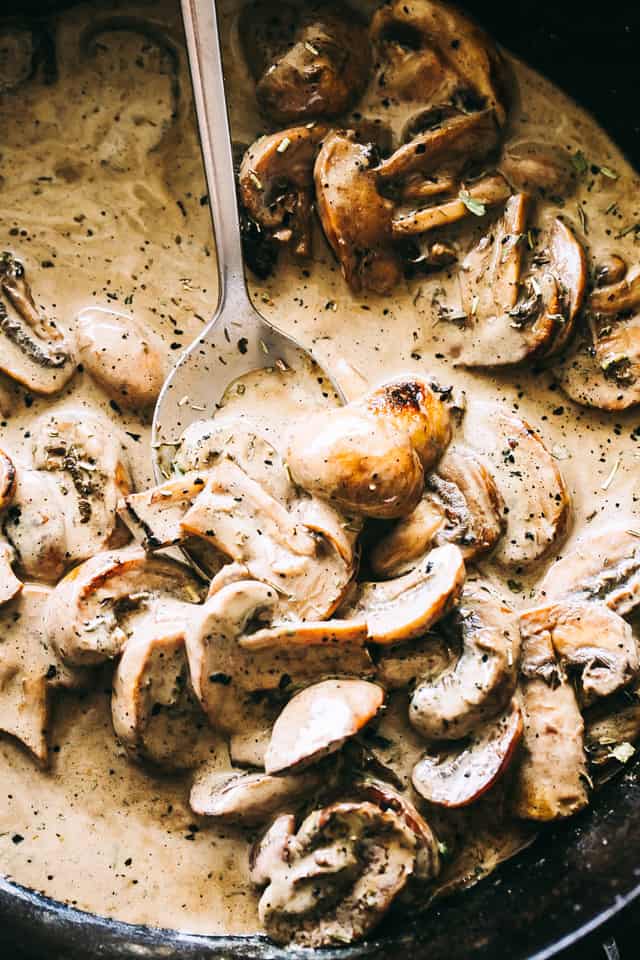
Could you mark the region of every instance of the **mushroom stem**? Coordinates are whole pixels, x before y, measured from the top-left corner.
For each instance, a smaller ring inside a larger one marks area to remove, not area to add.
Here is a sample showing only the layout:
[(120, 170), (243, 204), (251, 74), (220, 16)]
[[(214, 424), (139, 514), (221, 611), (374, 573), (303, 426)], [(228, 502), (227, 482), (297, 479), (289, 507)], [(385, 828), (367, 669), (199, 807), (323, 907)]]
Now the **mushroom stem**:
[[(395, 216), (392, 221), (392, 232), (395, 239), (422, 233), (456, 222), (470, 214), (469, 208), (462, 199), (456, 198), (439, 205)], [(491, 206), (505, 201), (510, 195), (510, 188), (505, 179), (500, 174), (494, 173), (484, 177), (465, 188), (469, 199), (486, 206)]]

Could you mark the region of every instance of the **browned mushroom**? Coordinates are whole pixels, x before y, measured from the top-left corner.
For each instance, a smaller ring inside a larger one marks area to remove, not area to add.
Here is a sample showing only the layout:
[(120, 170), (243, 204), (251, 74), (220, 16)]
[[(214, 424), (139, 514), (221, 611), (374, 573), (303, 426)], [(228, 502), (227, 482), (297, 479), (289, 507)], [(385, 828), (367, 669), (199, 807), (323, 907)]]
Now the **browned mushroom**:
[(429, 802), (452, 808), (462, 807), (474, 802), (490, 789), (505, 772), (512, 760), (522, 735), (523, 723), (520, 710), (516, 702), (512, 701), (506, 713), (490, 721), (473, 734), (469, 741), (464, 742), (459, 748), (424, 756), (413, 769), (412, 782), (417, 792)]
[(24, 266), (11, 253), (5, 252), (0, 255), (0, 289), (8, 302), (0, 302), (0, 369), (10, 377), (34, 392), (47, 395), (60, 391), (74, 374), (76, 367), (73, 351), (56, 324), (40, 315), (25, 276)]
[(291, 128), (260, 138), (248, 148), (243, 158), (239, 174), (240, 197), (247, 214), (267, 237), (276, 243), (290, 247), (296, 256), (307, 257), (311, 254), (313, 191), (313, 167), (318, 147), (328, 128), (320, 123)]
[(429, 740), (455, 740), (465, 736), (501, 711), (514, 693), (517, 677), (519, 653), (519, 640), (516, 618), (509, 606), (487, 585), (477, 581), (467, 583), (463, 590), (459, 608), (440, 627), (451, 642), (461, 648), (459, 656), (451, 668), (434, 677), (420, 679), (410, 700), (409, 719), (416, 730)]
[(280, 809), (295, 807), (312, 793), (328, 785), (326, 772), (318, 770), (309, 770), (302, 773), (274, 776), (264, 773), (252, 773), (211, 771), (206, 769), (197, 774), (190, 791), (189, 804), (195, 813), (222, 821), (246, 824), (265, 823)]
[(373, 573), (383, 578), (401, 575), (411, 569), (432, 546), (452, 542), (459, 546), (466, 562), (492, 549), (506, 528), (505, 505), (491, 473), (470, 450), (458, 445), (450, 448), (440, 462), (436, 472), (427, 476), (425, 493), (420, 503), (412, 513), (399, 521), (392, 530), (375, 545), (369, 559)]
[(305, 768), (320, 758), (341, 748), (345, 741), (359, 732), (376, 716), (384, 702), (384, 690), (378, 685), (364, 680), (346, 679), (324, 680), (301, 691), (286, 706), (276, 721), (265, 757), (265, 771), (270, 774)]
[(547, 241), (541, 243), (541, 250), (532, 252), (527, 241), (527, 227), (530, 210), (530, 198), (521, 192), (507, 202), (502, 219), (467, 256), (461, 267), (462, 299), (466, 320), (461, 362), (469, 366), (496, 366), (516, 364), (533, 357), (547, 356), (560, 350), (568, 341), (583, 300), (586, 284), (586, 261), (583, 249), (570, 228), (560, 219), (554, 219)]
[(513, 812), (517, 817), (539, 821), (548, 821), (571, 816), (589, 803), (583, 740), (584, 726), (574, 692), (556, 658), (548, 631), (525, 628), (522, 634), (520, 700), (524, 723), (520, 762), (516, 771), (513, 795)]
[[(623, 410), (638, 404), (640, 400), (640, 266), (631, 267), (623, 279), (618, 279), (593, 290), (587, 302), (586, 324), (581, 337), (556, 372), (562, 389), (574, 400), (581, 404), (606, 410)], [(619, 276), (619, 267), (617, 263), (612, 276)]]
[(472, 180), (458, 182), (454, 183), (454, 196), (438, 200), (436, 204), (406, 211), (396, 208), (392, 222), (392, 234), (395, 239), (403, 239), (455, 223), (472, 214), (483, 216), (486, 212), (486, 208), (502, 203), (510, 197), (511, 189), (502, 175), (494, 172)]
[(451, 104), (461, 106), (467, 110), (489, 108), (494, 111), (501, 127), (506, 122), (509, 100), (505, 63), (492, 41), (480, 28), (456, 8), (445, 3), (420, 0), (408, 4), (401, 0), (392, 0), (377, 10), (371, 21), (371, 36), (378, 55), (378, 66), (374, 81), (386, 102), (415, 103), (421, 108)]
[(326, 138), (317, 156), (314, 173), (318, 214), (326, 237), (341, 266), (345, 279), (353, 291), (370, 290), (379, 294), (388, 294), (402, 277), (401, 258), (393, 246), (392, 229), (394, 203), (379, 192), (377, 175), (375, 171), (376, 155), (371, 145), (359, 143), (352, 132), (332, 132)]
[(577, 683), (582, 704), (589, 705), (597, 698), (611, 695), (634, 679), (640, 668), (637, 644), (631, 628), (618, 614), (599, 601), (577, 602), (570, 599), (564, 602), (549, 603), (523, 612), (520, 618), (521, 635), (543, 634), (550, 643), (559, 661), (567, 672), (578, 673)]
[[(295, 833), (295, 818), (285, 815), (277, 819), (253, 855), (252, 881), (262, 886), (268, 884), (260, 900), (259, 913), (268, 935), (277, 942), (306, 947), (340, 946), (360, 939), (380, 921), (398, 895), (404, 891), (417, 871), (424, 870), (424, 837), (416, 832), (403, 812), (366, 801), (335, 803), (308, 815)], [(435, 851), (430, 859), (431, 872), (427, 880), (438, 874), (439, 860)]]
[(268, 116), (279, 123), (302, 122), (324, 117), (334, 117), (344, 113), (358, 97), (366, 84), (370, 67), (370, 51), (366, 28), (357, 12), (343, 4), (320, 2), (298, 6), (288, 3), (267, 2), (253, 4), (244, 8), (240, 33), (247, 61), (257, 81), (256, 94), (261, 107)]
[(391, 580), (360, 583), (342, 611), (343, 615), (366, 620), (369, 642), (385, 646), (414, 639), (425, 633), (456, 604), (464, 583), (465, 575), (465, 565), (460, 550), (455, 545), (446, 545), (430, 551), (410, 573)]

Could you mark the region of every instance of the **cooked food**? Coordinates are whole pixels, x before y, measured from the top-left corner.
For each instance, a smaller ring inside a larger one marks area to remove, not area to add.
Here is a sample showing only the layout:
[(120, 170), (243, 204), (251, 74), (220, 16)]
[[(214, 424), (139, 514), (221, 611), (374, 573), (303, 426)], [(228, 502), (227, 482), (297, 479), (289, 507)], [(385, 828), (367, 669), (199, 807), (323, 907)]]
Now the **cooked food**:
[(638, 405), (633, 341), (640, 303), (633, 207), (638, 178), (596, 123), (453, 7), (435, 0), (365, 4), (270, 2), (219, 6), (244, 241), (260, 279), (248, 278), (251, 296), (275, 325), (311, 348), (326, 372), (270, 354), (269, 365), (234, 378), (233, 356), (251, 355), (241, 317), (218, 329), (223, 348), (204, 358), (215, 394), (197, 403), (187, 387), (175, 400), (178, 425), (151, 448), (151, 416), (166, 373), (203, 330), (216, 303), (215, 244), (193, 110), (177, 0), (156, 0), (152, 19), (126, 17), (108, 0), (104, 16), (85, 4), (56, 16), (56, 31), (1, 24), (2, 191), (8, 223), (0, 266), (0, 732), (2, 869), (13, 881), (102, 916), (208, 934), (263, 934), (283, 946), (333, 948), (369, 936), (388, 911), (404, 917), (479, 881), (530, 843), (543, 824), (584, 810), (601, 782), (633, 764), (640, 739), (638, 619), (640, 563), (634, 420), (618, 412)]
[(367, 82), (371, 59), (366, 27), (355, 10), (343, 4), (316, 2), (299, 7), (289, 3), (276, 3), (266, 2), (245, 7), (241, 34), (247, 60), (256, 78), (256, 97), (261, 108), (271, 119), (279, 123), (300, 122), (336, 117), (344, 113), (358, 97)]

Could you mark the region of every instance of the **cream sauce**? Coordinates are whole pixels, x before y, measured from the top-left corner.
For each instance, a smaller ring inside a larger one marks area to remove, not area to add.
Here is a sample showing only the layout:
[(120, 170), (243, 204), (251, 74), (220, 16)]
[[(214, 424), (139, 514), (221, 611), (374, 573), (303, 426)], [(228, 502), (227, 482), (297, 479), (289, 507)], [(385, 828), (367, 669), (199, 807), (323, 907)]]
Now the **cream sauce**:
[[(85, 4), (58, 18), (58, 79), (53, 87), (34, 82), (0, 99), (3, 132), (1, 244), (24, 262), (40, 308), (69, 329), (80, 310), (92, 305), (130, 312), (163, 341), (169, 363), (198, 333), (215, 303), (216, 264), (176, 1), (153, 4), (114, 3), (111, 10), (154, 23), (176, 54), (163, 54), (137, 34), (104, 34), (94, 57), (79, 55), (81, 35), (97, 18), (95, 7)], [(109, 708), (109, 674), (92, 694), (60, 696), (50, 736), (53, 752), (50, 770), (40, 771), (19, 744), (1, 739), (0, 867), (12, 879), (82, 908), (121, 919), (204, 933), (243, 933), (258, 929), (256, 894), (249, 888), (246, 837), (213, 826), (189, 812), (187, 778), (157, 778), (131, 764), (113, 737)], [(313, 263), (303, 266), (282, 259), (270, 281), (250, 284), (253, 297), (263, 314), (300, 340), (342, 382), (349, 397), (394, 374), (428, 371), (466, 391), (468, 402), (499, 401), (537, 425), (564, 474), (574, 503), (570, 539), (614, 520), (640, 530), (636, 435), (637, 413), (607, 415), (578, 408), (554, 386), (552, 373), (474, 373), (455, 367), (455, 333), (440, 325), (431, 299), (439, 286), (455, 297), (455, 281), (440, 274), (412, 281), (387, 298), (351, 295), (318, 229)], [(589, 172), (562, 211), (581, 233), (581, 207), (589, 230), (584, 237), (591, 263), (613, 249), (633, 263), (639, 255), (633, 233), (613, 238), (640, 218), (638, 176), (593, 120), (544, 79), (516, 61), (520, 95), (509, 137), (551, 140), (617, 172), (617, 181)], [(13, 387), (15, 409), (0, 428), (1, 446), (27, 460), (34, 417), (73, 398), (74, 404), (104, 411), (123, 433), (137, 490), (152, 482), (148, 426), (113, 405), (85, 374), (78, 374), (56, 401), (35, 399)], [(224, 0), (223, 17), (234, 138), (248, 144), (264, 127), (255, 109), (237, 34), (237, 4)], [(280, 398), (273, 408), (286, 417), (282, 392), (259, 380), (242, 394), (243, 409), (264, 414), (264, 392)], [(514, 603), (525, 603), (542, 569), (518, 577), (523, 589), (513, 594)], [(365, 115), (379, 107), (372, 92), (360, 108)], [(213, 761), (228, 764), (226, 747), (219, 745)], [(459, 232), (471, 238), (478, 226), (467, 222)], [(177, 85), (172, 83), (172, 56), (178, 58)], [(483, 572), (502, 578), (489, 562)], [(393, 709), (386, 723), (394, 730)]]

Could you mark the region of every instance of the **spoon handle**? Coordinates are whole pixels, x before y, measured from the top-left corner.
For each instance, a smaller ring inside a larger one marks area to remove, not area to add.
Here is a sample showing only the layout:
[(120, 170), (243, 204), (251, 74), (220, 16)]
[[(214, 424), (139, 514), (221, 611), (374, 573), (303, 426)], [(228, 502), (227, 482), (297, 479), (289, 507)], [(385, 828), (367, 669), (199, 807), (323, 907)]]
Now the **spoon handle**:
[(218, 302), (216, 312), (217, 317), (226, 301), (232, 300), (236, 309), (250, 303), (245, 283), (233, 159), (215, 0), (182, 0), (182, 10), (196, 110), (216, 243), (219, 280)]

